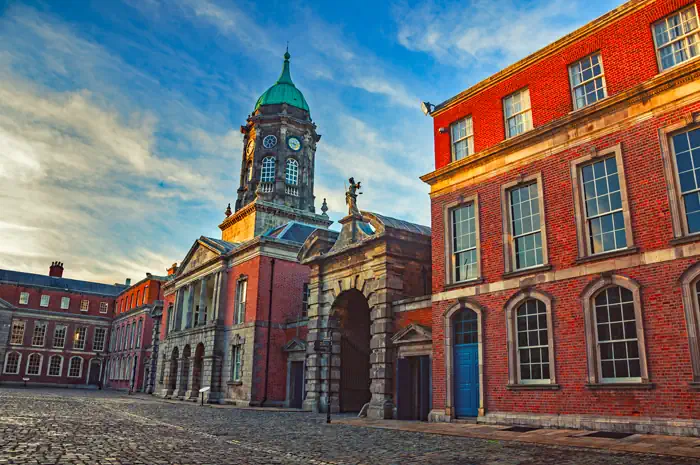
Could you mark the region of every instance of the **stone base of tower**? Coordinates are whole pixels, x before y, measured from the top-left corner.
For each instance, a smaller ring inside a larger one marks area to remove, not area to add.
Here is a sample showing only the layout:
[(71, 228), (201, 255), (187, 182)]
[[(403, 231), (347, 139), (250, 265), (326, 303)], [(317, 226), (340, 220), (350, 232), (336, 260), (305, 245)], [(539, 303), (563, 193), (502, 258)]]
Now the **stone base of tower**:
[(325, 216), (270, 202), (260, 199), (256, 199), (224, 220), (219, 226), (222, 231), (222, 240), (237, 243), (249, 240), (260, 235), (270, 228), (294, 221), (323, 228), (328, 228), (332, 222)]

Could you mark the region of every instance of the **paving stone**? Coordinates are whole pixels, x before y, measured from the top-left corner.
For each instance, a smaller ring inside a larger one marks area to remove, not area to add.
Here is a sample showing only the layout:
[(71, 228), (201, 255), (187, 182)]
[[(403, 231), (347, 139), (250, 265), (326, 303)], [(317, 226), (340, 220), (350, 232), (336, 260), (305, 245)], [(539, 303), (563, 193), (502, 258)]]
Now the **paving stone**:
[(201, 407), (193, 403), (168, 402), (152, 397), (137, 397), (106, 391), (15, 389), (0, 388), (0, 464), (43, 465), (141, 465), (180, 464), (184, 465), (231, 464), (314, 464), (318, 465), (377, 464), (422, 465), (426, 464), (495, 465), (650, 465), (655, 464), (684, 465), (697, 464), (697, 459), (684, 459), (649, 455), (602, 452), (567, 447), (534, 445), (502, 441), (454, 437), (412, 432), (363, 428), (339, 424), (326, 425), (324, 415), (294, 412)]

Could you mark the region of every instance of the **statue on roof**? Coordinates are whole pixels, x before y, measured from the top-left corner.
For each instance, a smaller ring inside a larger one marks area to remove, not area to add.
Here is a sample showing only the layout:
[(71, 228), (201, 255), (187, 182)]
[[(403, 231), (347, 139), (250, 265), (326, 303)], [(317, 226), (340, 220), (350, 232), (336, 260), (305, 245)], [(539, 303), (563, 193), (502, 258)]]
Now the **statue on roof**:
[(357, 195), (363, 193), (358, 192), (361, 187), (361, 182), (359, 181), (355, 184), (354, 178), (350, 176), (349, 181), (349, 186), (346, 192), (346, 203), (348, 206), (348, 215), (353, 216), (362, 216), (357, 206)]

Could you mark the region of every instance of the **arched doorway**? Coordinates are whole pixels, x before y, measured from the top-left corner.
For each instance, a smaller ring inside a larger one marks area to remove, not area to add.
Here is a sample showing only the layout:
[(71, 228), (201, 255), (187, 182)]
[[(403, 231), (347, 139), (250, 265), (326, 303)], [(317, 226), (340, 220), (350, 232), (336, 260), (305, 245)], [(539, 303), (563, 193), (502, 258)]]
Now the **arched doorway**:
[(193, 369), (192, 392), (192, 397), (198, 397), (198, 392), (201, 388), (201, 381), (204, 349), (204, 345), (201, 343), (199, 343), (196, 348), (195, 352)]
[(341, 349), (339, 406), (341, 412), (357, 412), (371, 399), (370, 384), (370, 309), (366, 298), (359, 290), (351, 289), (342, 293), (336, 298), (331, 311), (332, 317), (335, 321), (337, 330), (341, 335)]
[(479, 369), (478, 314), (469, 308), (463, 308), (453, 316), (453, 336), (454, 345), (453, 349), (454, 371), (454, 393), (455, 413), (456, 417), (477, 417), (480, 404), (479, 393)]
[(191, 353), (191, 349), (190, 345), (186, 345), (183, 351), (182, 359), (182, 365), (181, 380), (179, 384), (179, 388), (178, 393), (179, 396), (184, 396), (188, 388), (189, 378), (190, 361)]
[(168, 383), (168, 389), (171, 393), (175, 391), (177, 386), (177, 371), (178, 367), (179, 351), (177, 347), (175, 347), (172, 352), (170, 363), (170, 371)]

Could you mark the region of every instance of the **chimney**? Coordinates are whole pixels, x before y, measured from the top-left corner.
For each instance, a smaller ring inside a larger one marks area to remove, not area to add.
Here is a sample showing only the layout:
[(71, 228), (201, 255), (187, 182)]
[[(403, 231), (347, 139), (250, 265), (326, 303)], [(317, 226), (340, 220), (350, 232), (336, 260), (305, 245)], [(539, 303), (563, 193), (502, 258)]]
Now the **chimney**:
[(129, 287), (131, 286), (131, 278), (126, 278), (125, 283), (126, 286)]
[(171, 267), (167, 269), (167, 275), (169, 276), (174, 275), (177, 271), (178, 268), (177, 263), (173, 263)]
[(49, 271), (49, 276), (56, 277), (62, 277), (64, 269), (63, 263), (61, 262), (56, 261), (51, 264)]

